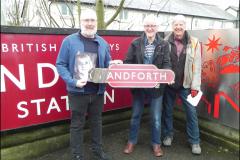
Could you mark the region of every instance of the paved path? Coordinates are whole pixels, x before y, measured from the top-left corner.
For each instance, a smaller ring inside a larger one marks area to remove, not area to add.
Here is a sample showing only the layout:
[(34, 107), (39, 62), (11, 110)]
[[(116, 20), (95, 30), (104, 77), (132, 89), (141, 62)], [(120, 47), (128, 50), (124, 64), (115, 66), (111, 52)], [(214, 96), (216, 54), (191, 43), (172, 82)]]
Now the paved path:
[[(239, 155), (233, 153), (225, 149), (220, 146), (215, 146), (205, 141), (201, 141), (202, 151), (202, 155), (193, 155), (187, 142), (185, 133), (177, 130), (175, 132), (175, 138), (173, 142), (173, 147), (163, 147), (164, 153), (165, 153), (163, 157), (159, 158), (154, 157), (150, 145), (150, 136), (149, 132), (150, 130), (148, 124), (143, 124), (141, 127), (139, 137), (139, 141), (134, 151), (131, 155), (127, 155), (122, 152), (125, 145), (127, 141), (128, 130), (122, 130), (119, 132), (109, 134), (104, 136), (103, 141), (104, 139), (104, 146), (105, 150), (112, 158), (112, 160), (159, 160), (157, 159), (166, 160), (239, 160)], [(69, 147), (57, 151), (53, 153), (48, 154), (33, 160), (70, 160), (70, 149)], [(89, 141), (85, 141), (86, 160), (91, 160), (90, 156), (91, 152), (89, 150)]]

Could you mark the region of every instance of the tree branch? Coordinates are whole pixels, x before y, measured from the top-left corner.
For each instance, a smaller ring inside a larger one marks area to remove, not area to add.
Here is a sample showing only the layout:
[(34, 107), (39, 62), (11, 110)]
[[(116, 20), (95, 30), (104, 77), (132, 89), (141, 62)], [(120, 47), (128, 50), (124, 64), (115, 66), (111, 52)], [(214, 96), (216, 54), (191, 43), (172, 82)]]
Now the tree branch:
[(121, 0), (120, 4), (117, 9), (115, 13), (105, 24), (105, 28), (107, 28), (114, 20), (118, 15), (122, 9), (124, 4), (125, 0)]

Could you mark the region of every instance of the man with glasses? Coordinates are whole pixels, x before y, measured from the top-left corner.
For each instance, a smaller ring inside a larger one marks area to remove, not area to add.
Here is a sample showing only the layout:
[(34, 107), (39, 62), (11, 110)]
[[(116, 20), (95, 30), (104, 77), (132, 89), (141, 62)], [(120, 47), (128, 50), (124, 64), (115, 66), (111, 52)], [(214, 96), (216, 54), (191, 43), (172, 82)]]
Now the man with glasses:
[(76, 68), (84, 70), (84, 67), (79, 66), (76, 59), (80, 58), (84, 58), (84, 56), (78, 56), (86, 54), (91, 57), (95, 58), (90, 62), (95, 62), (94, 66), (98, 68), (107, 68), (111, 62), (110, 51), (108, 43), (102, 38), (96, 34), (97, 30), (97, 17), (95, 11), (91, 10), (83, 10), (81, 14), (81, 30), (78, 32), (68, 36), (63, 40), (56, 63), (56, 65), (58, 72), (61, 77), (66, 83), (71, 113), (70, 138), (70, 144), (72, 155), (72, 160), (84, 160), (83, 139), (83, 131), (85, 123), (85, 117), (87, 113), (90, 121), (91, 135), (91, 140), (92, 144), (91, 148), (93, 153), (93, 159), (100, 160), (109, 160), (108, 156), (103, 152), (102, 143), (102, 113), (104, 102), (104, 97), (105, 85), (89, 82), (87, 82), (87, 78), (82, 78), (78, 76), (75, 76)]
[[(131, 89), (133, 97), (132, 113), (129, 136), (127, 144), (124, 150), (124, 154), (129, 154), (133, 152), (135, 145), (137, 144), (138, 134), (141, 118), (143, 111), (145, 102), (149, 103), (150, 107), (151, 131), (151, 143), (154, 155), (157, 157), (163, 156), (163, 152), (161, 148), (161, 123), (162, 103), (162, 99), (165, 86), (166, 85), (162, 84), (155, 88), (137, 88)], [(170, 67), (169, 47), (168, 42), (164, 41), (157, 32), (158, 32), (158, 23), (157, 25), (158, 19), (154, 15), (150, 15), (145, 18), (143, 22), (144, 26), (144, 32), (141, 37), (138, 38), (132, 42), (128, 50), (124, 63), (131, 64), (151, 64), (155, 65), (158, 69), (169, 69)]]

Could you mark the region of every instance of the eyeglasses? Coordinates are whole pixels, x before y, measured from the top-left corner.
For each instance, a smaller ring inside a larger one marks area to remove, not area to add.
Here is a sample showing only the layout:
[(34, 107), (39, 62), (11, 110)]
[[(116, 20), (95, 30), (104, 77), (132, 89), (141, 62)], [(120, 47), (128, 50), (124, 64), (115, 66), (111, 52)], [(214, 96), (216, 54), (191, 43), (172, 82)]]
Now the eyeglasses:
[(158, 26), (156, 25), (144, 25), (145, 28), (156, 28)]

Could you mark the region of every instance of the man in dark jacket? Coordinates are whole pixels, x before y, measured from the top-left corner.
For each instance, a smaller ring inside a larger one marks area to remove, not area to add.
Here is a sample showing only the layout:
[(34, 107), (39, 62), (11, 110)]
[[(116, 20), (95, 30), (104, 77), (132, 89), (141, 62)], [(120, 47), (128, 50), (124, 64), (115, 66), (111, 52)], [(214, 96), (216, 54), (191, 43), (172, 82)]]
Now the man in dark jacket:
[[(129, 154), (133, 151), (134, 147), (137, 142), (138, 132), (140, 126), (141, 116), (143, 112), (145, 100), (149, 100), (150, 107), (151, 121), (151, 144), (153, 148), (154, 155), (158, 157), (163, 155), (163, 152), (161, 148), (161, 123), (162, 101), (162, 95), (164, 90), (165, 84), (159, 84), (159, 86), (155, 88), (136, 88), (131, 90), (133, 97), (132, 114), (130, 131), (129, 135), (128, 142), (124, 150), (124, 153)], [(124, 63), (133, 64), (151, 64), (155, 65), (158, 69), (166, 69), (170, 68), (169, 46), (167, 42), (163, 40), (158, 33), (157, 17), (150, 15), (145, 18), (143, 23), (144, 25), (144, 32), (142, 36), (133, 41), (130, 46)]]
[(171, 146), (173, 138), (173, 108), (177, 93), (182, 101), (186, 114), (186, 129), (188, 137), (188, 140), (191, 145), (193, 155), (194, 154), (201, 154), (200, 140), (199, 135), (198, 119), (197, 114), (196, 107), (189, 103), (187, 100), (188, 95), (195, 97), (200, 90), (201, 82), (201, 58), (200, 45), (197, 39), (189, 35), (188, 31), (185, 31), (186, 27), (186, 22), (185, 17), (181, 15), (174, 16), (174, 18), (172, 23), (173, 31), (170, 35), (166, 37), (171, 46), (170, 53), (172, 68), (175, 74), (175, 83), (171, 85), (167, 86), (164, 95), (164, 104), (162, 120), (163, 124), (163, 138), (164, 136), (163, 144), (166, 146)]

